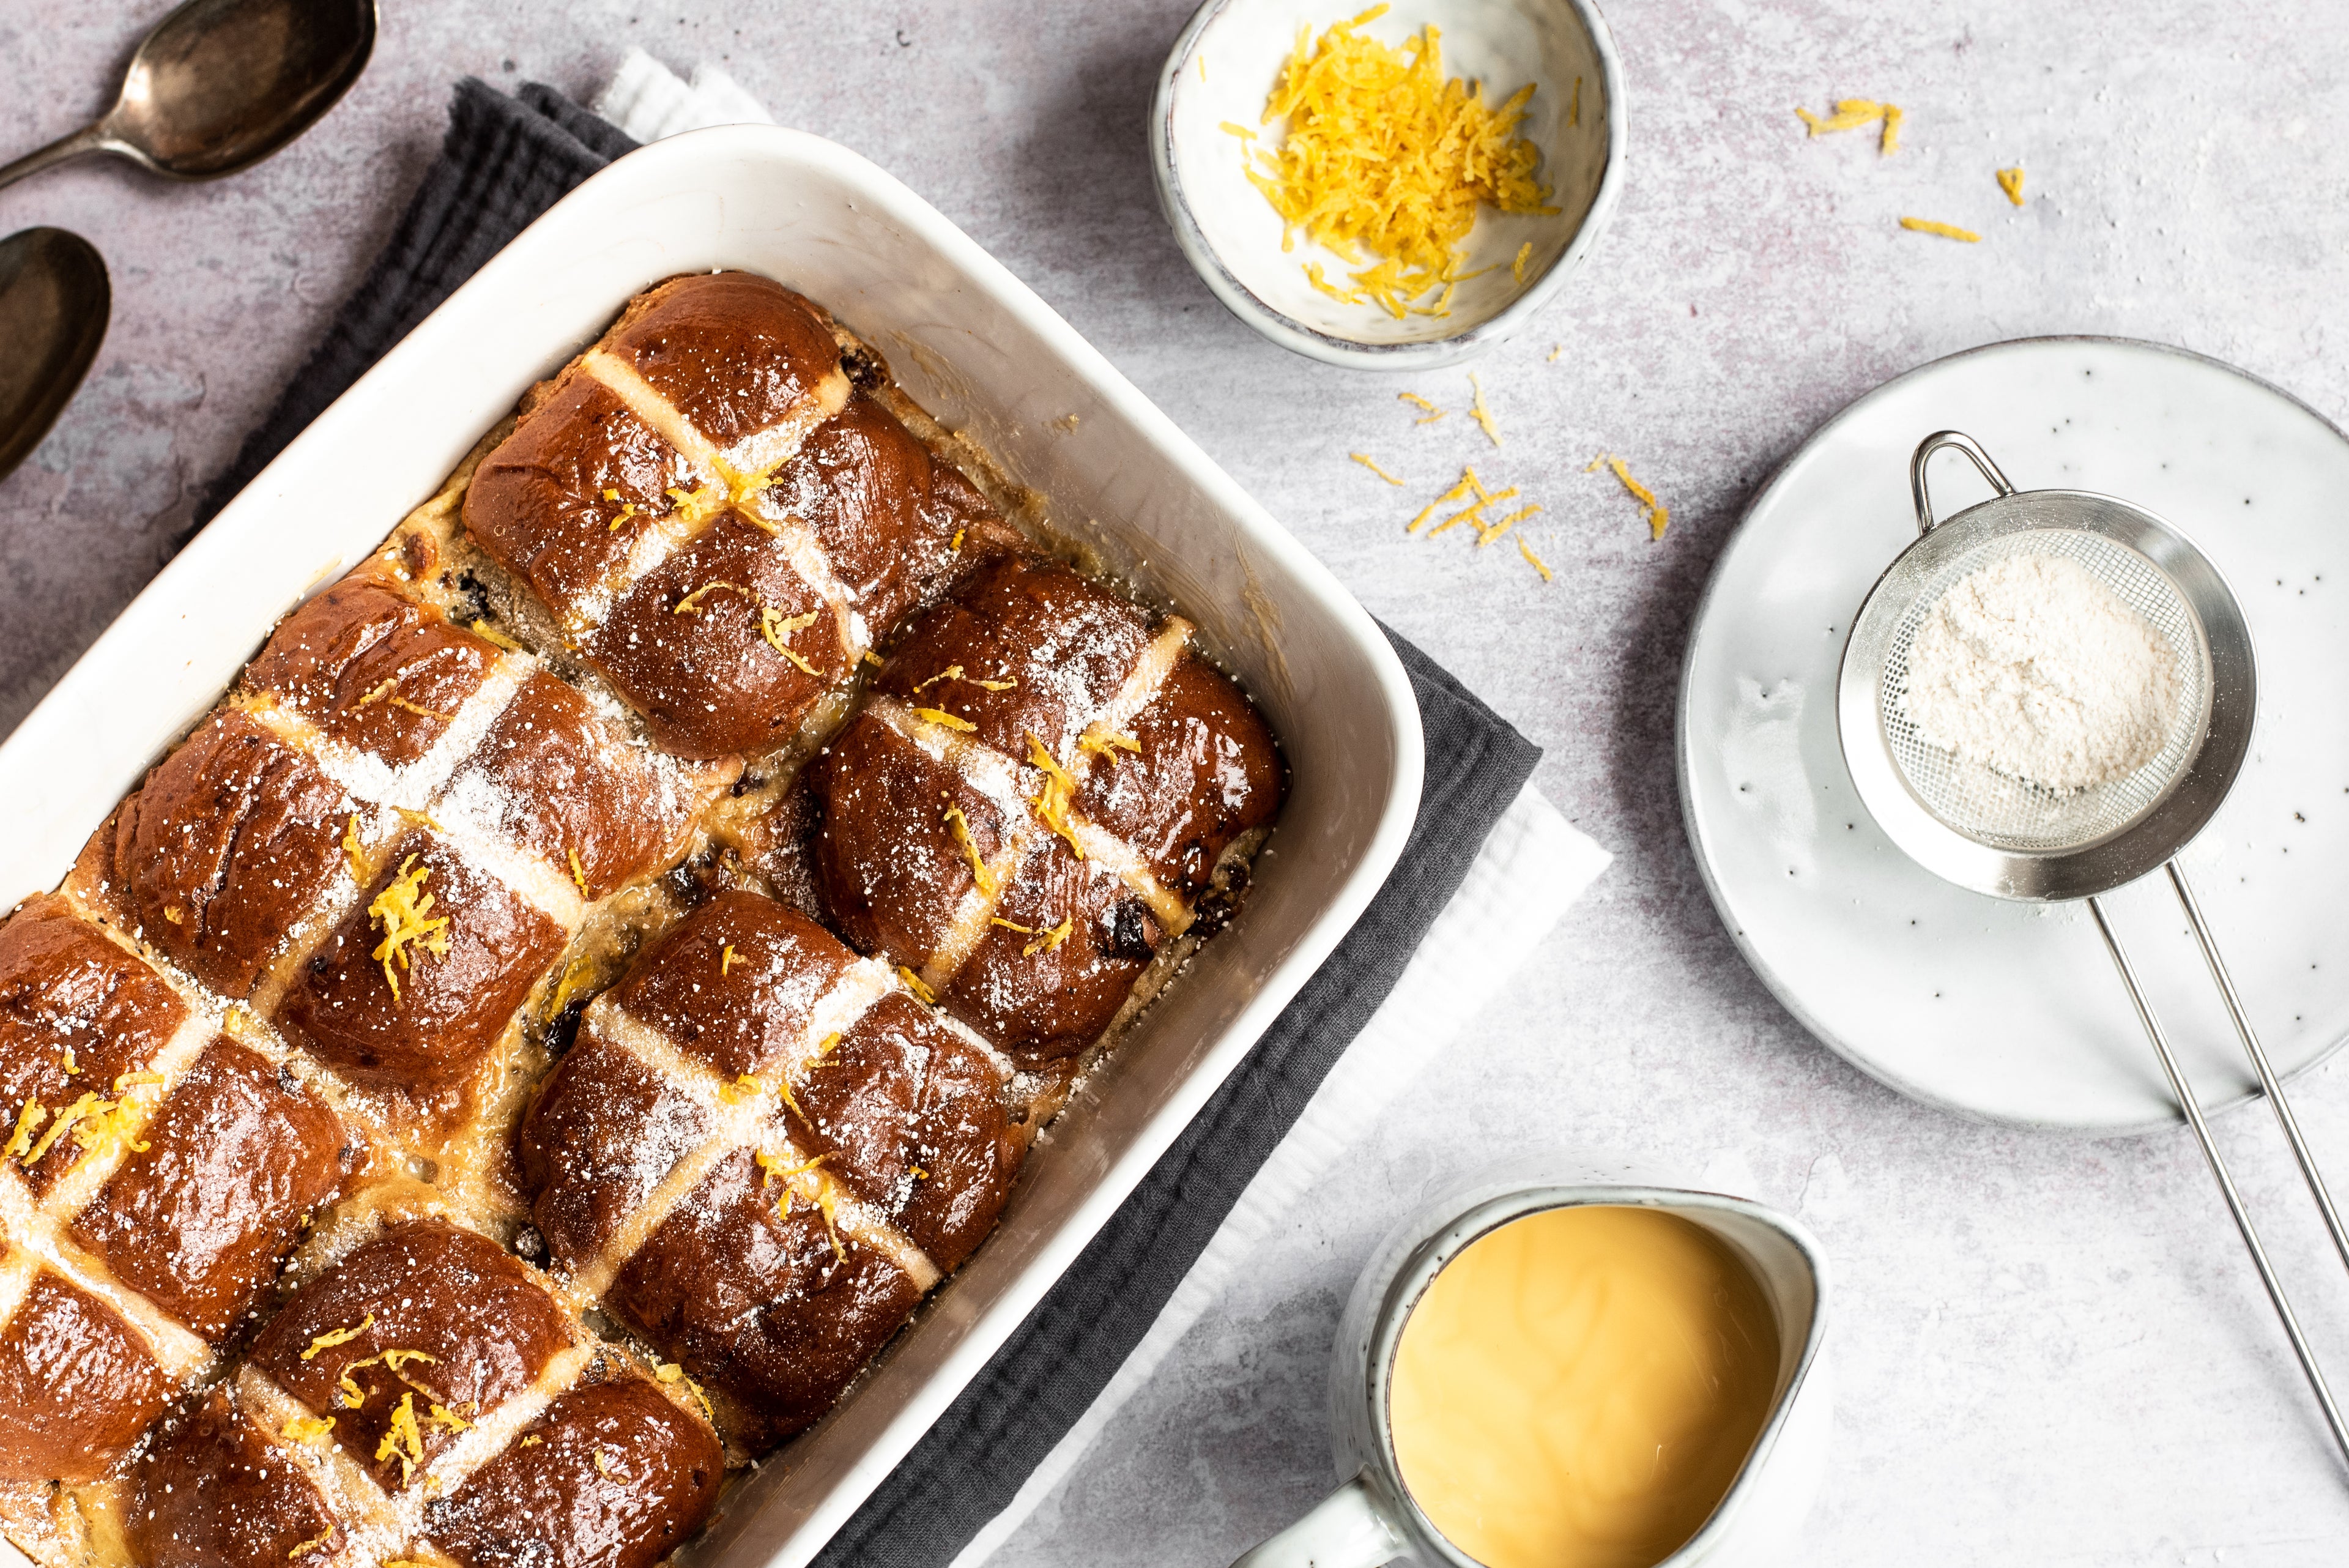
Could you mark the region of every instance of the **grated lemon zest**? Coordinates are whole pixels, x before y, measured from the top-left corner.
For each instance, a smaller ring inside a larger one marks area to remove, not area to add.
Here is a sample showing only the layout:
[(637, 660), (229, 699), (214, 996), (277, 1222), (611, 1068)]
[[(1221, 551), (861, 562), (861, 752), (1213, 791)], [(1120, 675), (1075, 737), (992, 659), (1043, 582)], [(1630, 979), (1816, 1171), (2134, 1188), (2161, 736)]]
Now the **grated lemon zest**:
[(346, 831), (341, 842), (348, 867), (355, 880), (364, 881), (366, 875), (363, 850), (358, 838), (359, 814), (352, 813), (348, 818)]
[(1040, 952), (1049, 953), (1057, 950), (1072, 933), (1072, 919), (1065, 917), (1058, 925), (1022, 948), (1022, 957), (1031, 957)]
[(78, 1075), (78, 1068), (77, 1058), (69, 1041), (61, 1046), (60, 1064), (64, 1072), (69, 1076)]
[(437, 956), (446, 956), (449, 942), (447, 917), (428, 917), (435, 902), (433, 895), (420, 891), (430, 867), (413, 867), (416, 856), (411, 854), (403, 861), (398, 875), (368, 905), (371, 919), (382, 921), (386, 935), (370, 955), (380, 962), (396, 1001), (400, 997), (400, 988), (392, 966), (396, 960), (402, 970), (411, 967), (410, 945), (419, 945)]
[(2000, 188), (2013, 205), (2018, 207), (2024, 205), (2023, 192), (2024, 182), (2024, 170), (2019, 166), (1998, 170), (1995, 176)]
[[(1243, 171), (1283, 220), (1283, 250), (1292, 249), (1297, 231), (1353, 263), (1359, 246), (1378, 259), (1352, 275), (1359, 292), (1349, 303), (1372, 302), (1400, 319), (1410, 302), (1461, 277), (1462, 247), (1484, 202), (1508, 213), (1549, 213), (1549, 190), (1535, 180), (1540, 150), (1516, 132), (1535, 88), (1525, 86), (1496, 108), (1485, 105), (1481, 85), (1444, 76), (1439, 31), (1429, 26), (1399, 48), (1355, 31), (1387, 9), (1381, 5), (1314, 36), (1303, 28), (1261, 117), (1264, 124), (1287, 119), (1280, 143), (1269, 151), (1242, 136)], [(1308, 281), (1342, 299), (1347, 299), (1308, 264)]]
[(1257, 140), (1257, 133), (1255, 130), (1229, 120), (1220, 121), (1219, 129), (1226, 133), (1240, 139), (1244, 144)]
[(315, 1337), (308, 1348), (302, 1352), (300, 1359), (306, 1362), (313, 1359), (325, 1350), (348, 1343), (374, 1325), (373, 1314), (369, 1312), (359, 1324), (353, 1327), (331, 1331)]
[(975, 723), (938, 709), (916, 707), (911, 711), (918, 718), (950, 729), (967, 732), (975, 732), (977, 727)]
[[(607, 526), (607, 533), (616, 534), (629, 521), (637, 514), (637, 508), (632, 501), (623, 504), (621, 511), (613, 517)], [(616, 492), (606, 492), (607, 498), (617, 499)]]
[(23, 1105), (12, 1136), (4, 1148), (0, 1148), (0, 1158), (21, 1158), (30, 1147), (33, 1135), (50, 1114), (36, 1099), (28, 1098)]
[(823, 1041), (819, 1044), (817, 1049), (817, 1057), (820, 1062), (830, 1054), (840, 1044), (842, 1038), (841, 1033), (835, 1031), (827, 1034)]
[(1401, 487), (1405, 484), (1405, 481), (1389, 472), (1368, 455), (1361, 452), (1350, 452), (1350, 457), (1392, 485)]
[(726, 1105), (737, 1105), (761, 1092), (761, 1085), (751, 1073), (744, 1072), (734, 1080), (721, 1085), (718, 1091), (719, 1099)]
[(863, 655), (863, 661), (877, 668), (881, 666), (884, 662), (876, 653), (868, 649)]
[(945, 809), (944, 817), (971, 869), (976, 888), (983, 897), (993, 898), (997, 890), (996, 881), (988, 871), (969, 828), (966, 815), (959, 806), (950, 805)]
[(354, 707), (365, 707), (383, 699), (397, 686), (399, 677), (396, 676), (386, 680), (359, 699)]
[(595, 1467), (600, 1474), (609, 1476), (613, 1469), (605, 1450), (598, 1447), (593, 1452), (593, 1460)]
[(1563, 350), (1563, 344), (1554, 345), (1553, 349), (1547, 357), (1546, 362), (1554, 362), (1559, 358)]
[(523, 1437), (517, 1446), (523, 1448), (541, 1445), (544, 1442), (543, 1438), (535, 1433)]
[(1487, 545), (1507, 534), (1517, 523), (1542, 511), (1542, 507), (1537, 504), (1528, 505), (1488, 526), (1479, 524), (1478, 548)]
[(430, 1403), (427, 1420), (433, 1424), (443, 1426), (453, 1432), (470, 1429), (472, 1424), (437, 1403)]
[(1904, 215), (1899, 219), (1899, 227), (1908, 231), (1927, 234), (1971, 244), (1980, 243), (1981, 236), (1978, 233), (1941, 222)]
[(674, 1363), (658, 1364), (655, 1369), (656, 1379), (665, 1385), (681, 1382), (699, 1404), (706, 1417), (715, 1422), (714, 1412), (701, 1386), (692, 1378), (685, 1374), (681, 1366)]
[(1823, 119), (1798, 106), (1795, 111), (1806, 125), (1807, 137), (1859, 129), (1877, 123), (1882, 127), (1879, 143), (1879, 154), (1888, 156), (1899, 150), (1899, 133), (1904, 116), (1898, 105), (1868, 99), (1854, 99), (1837, 101), (1833, 115)]
[(819, 618), (819, 612), (812, 611), (788, 618), (781, 617), (771, 607), (761, 606), (761, 633), (770, 645), (808, 675), (821, 679), (820, 674), (807, 659), (786, 644), (785, 638), (813, 624)]
[(1030, 802), (1039, 820), (1065, 841), (1078, 860), (1086, 860), (1086, 853), (1067, 819), (1067, 811), (1075, 789), (1075, 780), (1053, 758), (1032, 731), (1025, 734), (1029, 748), (1029, 761), (1047, 774), (1045, 785)]
[(967, 529), (957, 528), (950, 542), (949, 548), (950, 553), (958, 553), (962, 547), (962, 544), (967, 533)]
[(912, 992), (926, 1004), (936, 1005), (937, 999), (930, 988), (909, 968), (901, 964), (896, 967), (896, 972)]
[(586, 895), (589, 888), (575, 847), (567, 848), (569, 863), (573, 877), (582, 895)]
[(76, 1133), (76, 1143), (86, 1150), (93, 1146), (100, 1133), (107, 1115), (116, 1109), (116, 1102), (102, 1098), (93, 1091), (85, 1093), (70, 1105), (60, 1109), (46, 1132), (23, 1158), (23, 1162), (28, 1168), (37, 1164), (64, 1134), (88, 1120), (92, 1126)]
[(499, 647), (513, 652), (524, 652), (521, 644), (494, 628), (485, 618), (477, 618), (471, 623), (471, 631)]
[(1329, 282), (1322, 268), (1318, 263), (1308, 262), (1302, 265), (1302, 270), (1309, 285), (1320, 293), (1342, 303), (1355, 305), (1366, 303), (1365, 296), (1357, 291), (1344, 290)]
[(336, 1424), (336, 1417), (300, 1417), (289, 1420), (283, 1428), (281, 1436), (287, 1441), (314, 1446), (325, 1438)]
[(721, 590), (730, 590), (755, 603), (755, 599), (749, 590), (741, 586), (726, 580), (715, 580), (685, 595), (671, 610), (673, 615), (693, 614), (697, 616), (701, 613), (701, 600), (707, 596)]
[(388, 705), (398, 708), (419, 715), (445, 722), (453, 722), (455, 714), (429, 709), (409, 701), (395, 693), (388, 700)]
[(999, 917), (990, 917), (989, 924), (1006, 929), (1023, 935), (1032, 936), (1036, 934), (1034, 928), (1019, 924)]
[(314, 1538), (298, 1543), (286, 1553), (289, 1561), (315, 1552), (331, 1542), (336, 1532), (331, 1524), (328, 1529)]
[(1398, 400), (1413, 404), (1426, 411), (1423, 416), (1414, 421), (1417, 425), (1434, 422), (1445, 417), (1446, 411), (1432, 400), (1421, 395), (1409, 392), (1398, 393)]
[(728, 943), (723, 949), (721, 958), (721, 979), (729, 972), (733, 962), (737, 961), (738, 956), (732, 945)]
[(1114, 765), (1119, 752), (1139, 755), (1141, 749), (1138, 740), (1132, 736), (1112, 731), (1091, 729), (1079, 738), (1079, 746), (1082, 751), (1108, 759)]
[(403, 1394), (392, 1416), (390, 1424), (373, 1456), (378, 1462), (398, 1457), (402, 1466), (403, 1485), (413, 1477), (416, 1466), (423, 1461), (421, 1435), (414, 1409), (415, 1394), (411, 1391)]
[(1546, 582), (1553, 580), (1554, 574), (1549, 566), (1537, 556), (1521, 535), (1516, 541), (1517, 547), (1524, 557), (1538, 572)]
[(1503, 444), (1503, 439), (1497, 431), (1492, 413), (1485, 401), (1477, 373), (1471, 372), (1469, 378), (1475, 394), (1470, 410), (1472, 417), (1480, 426), (1494, 446), (1497, 447)]
[(1651, 529), (1651, 539), (1661, 539), (1664, 535), (1669, 520), (1669, 510), (1659, 504), (1653, 493), (1632, 476), (1621, 458), (1602, 452), (1584, 470), (1588, 473), (1603, 462), (1608, 465), (1623, 487), (1645, 510), (1645, 518)]
[(1472, 521), (1481, 529), (1483, 525), (1481, 514), (1484, 509), (1495, 502), (1514, 497), (1518, 493), (1515, 486), (1504, 491), (1489, 494), (1482, 494), (1477, 501), (1429, 531), (1426, 536), (1432, 539), (1464, 521)]

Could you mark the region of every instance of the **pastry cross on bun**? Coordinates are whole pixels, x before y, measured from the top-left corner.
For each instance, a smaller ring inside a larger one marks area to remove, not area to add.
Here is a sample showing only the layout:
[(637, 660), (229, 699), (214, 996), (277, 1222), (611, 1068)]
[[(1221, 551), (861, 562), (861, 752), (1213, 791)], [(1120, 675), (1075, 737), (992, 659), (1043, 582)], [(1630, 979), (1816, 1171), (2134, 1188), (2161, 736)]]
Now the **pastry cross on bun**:
[(887, 964), (861, 959), (812, 920), (753, 892), (722, 893), (668, 930), (584, 1015), (578, 1043), (546, 1083), (520, 1135), (525, 1174), (554, 1267), (699, 1380), (737, 1451), (754, 1455), (820, 1417), (933, 1284), (964, 1260), (994, 1224), (1025, 1147), (1003, 1102), (1009, 1066), (981, 1043), (917, 1002)]
[(302, 1289), (256, 1341), (246, 1365), (186, 1416), (165, 1428), (140, 1464), (129, 1521), (133, 1551), (154, 1568), (275, 1568), (310, 1554), (326, 1562), (450, 1559), (470, 1565), (584, 1563), (647, 1568), (698, 1529), (714, 1503), (724, 1466), (718, 1440), (683, 1383), (666, 1387), (585, 1336), (533, 1272), (485, 1238), (438, 1219), (388, 1224)]
[(808, 773), (816, 826), (805, 850), (823, 911), (857, 948), (908, 968), (952, 1012), (1027, 1065), (1070, 1058), (1102, 1035), (1168, 940), (1189, 929), (1228, 847), (1271, 823), (1282, 795), (1282, 763), (1268, 727), (1237, 688), (1189, 648), (1190, 624), (1174, 616), (1160, 619), (1059, 564), (1014, 554), (983, 566), (914, 627), (873, 679), (874, 696)]
[(709, 758), (772, 751), (905, 615), (972, 562), (1019, 541), (962, 474), (936, 459), (868, 388), (874, 361), (815, 305), (768, 279), (728, 272), (676, 278), (641, 295), (606, 336), (536, 393), (515, 431), (482, 462), (463, 504), (469, 534), (541, 599), (589, 661), (637, 711), (658, 743), (683, 757)]
[(218, 1351), (242, 1329), (312, 1212), (341, 1193), (352, 1173), (357, 1148), (334, 1110), (290, 1065), (223, 1036), (157, 970), (80, 915), (67, 898), (45, 895), (0, 925), (0, 1105), (5, 1105), (0, 1201), (8, 1246), (0, 1256), (0, 1484), (95, 1480), (128, 1452), (181, 1386), (213, 1370)]

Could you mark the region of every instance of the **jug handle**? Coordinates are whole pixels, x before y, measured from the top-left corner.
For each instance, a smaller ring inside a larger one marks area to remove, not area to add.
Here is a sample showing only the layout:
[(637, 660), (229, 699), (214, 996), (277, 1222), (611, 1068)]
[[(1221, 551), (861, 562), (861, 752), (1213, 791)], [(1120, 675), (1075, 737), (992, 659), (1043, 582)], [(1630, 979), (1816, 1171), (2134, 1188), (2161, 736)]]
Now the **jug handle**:
[(1406, 1542), (1387, 1505), (1370, 1487), (1367, 1470), (1341, 1485), (1300, 1519), (1237, 1558), (1231, 1568), (1378, 1568), (1406, 1550)]

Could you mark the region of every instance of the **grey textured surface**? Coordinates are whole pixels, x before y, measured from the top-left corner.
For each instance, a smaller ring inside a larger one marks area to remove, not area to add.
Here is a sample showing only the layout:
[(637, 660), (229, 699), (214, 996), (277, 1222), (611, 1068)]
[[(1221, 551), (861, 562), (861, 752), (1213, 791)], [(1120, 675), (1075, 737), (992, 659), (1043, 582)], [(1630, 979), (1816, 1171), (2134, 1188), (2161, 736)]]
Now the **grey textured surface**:
[[(899, 174), (1029, 281), (1318, 552), (1375, 612), (1440, 659), (1549, 750), (1537, 780), (1618, 862), (1454, 1060), (1400, 1102), (1005, 1550), (1007, 1564), (1222, 1563), (1327, 1485), (1323, 1357), (1342, 1293), (1378, 1231), (1430, 1181), (1482, 1160), (1558, 1143), (1615, 1146), (1795, 1209), (1819, 1229), (1841, 1270), (1837, 1460), (1801, 1552), (1808, 1563), (2338, 1563), (2349, 1533), (2349, 1491), (2189, 1140), (2055, 1141), (1972, 1127), (1899, 1102), (1812, 1044), (1755, 982), (1720, 930), (1682, 836), (1670, 754), (1676, 659), (1704, 575), (1751, 490), (1828, 412), (1919, 360), (2002, 337), (2082, 330), (2161, 338), (2237, 362), (2341, 418), (2349, 378), (2328, 340), (2347, 283), (2349, 11), (2301, 0), (2252, 8), (2160, 0), (2089, 7), (1682, 0), (1611, 6), (1632, 89), (1633, 181), (1585, 275), (1532, 335), (1479, 367), (1507, 444), (1495, 451), (1462, 414), (1417, 429), (1398, 389), (1465, 407), (1464, 373), (1399, 382), (1316, 367), (1262, 344), (1211, 302), (1155, 215), (1142, 148), (1142, 107), (1185, 7), (1121, 0), (1039, 0), (975, 15), (947, 4), (529, 7), (493, 0), (390, 0), (377, 62), (349, 101), (281, 159), (223, 184), (173, 189), (116, 168), (70, 169), (0, 194), (0, 231), (54, 222), (90, 236), (113, 266), (117, 316), (95, 376), (40, 451), (0, 491), (0, 728), (12, 726), (122, 605), (377, 249), (438, 138), (448, 84), (461, 72), (591, 92), (632, 42), (680, 67), (713, 58), (791, 122), (838, 138)], [(144, 14), (0, 0), (0, 147), (31, 146), (94, 110)], [(2261, 1112), (2220, 1123), (2323, 1343), (2349, 1377), (2349, 1298)], [(1466, 459), (1547, 507), (1529, 532), (1560, 575), (1546, 586), (1507, 548), (1405, 539), (1401, 525)], [(1806, 141), (1790, 109), (1842, 95), (1890, 97), (1908, 109), (1907, 150), (1883, 161), (1862, 135)], [(2339, 1067), (2304, 1082), (2302, 1117), (2349, 1181), (2349, 1088)], [(1613, 482), (1582, 470), (1600, 447), (1623, 454), (1674, 511), (1659, 545)], [(1981, 228), (1978, 247), (1899, 233), (1902, 212)], [(2032, 202), (2008, 208), (1991, 171), (2022, 161)], [(1392, 491), (1347, 459), (1363, 450), (1413, 483)]]

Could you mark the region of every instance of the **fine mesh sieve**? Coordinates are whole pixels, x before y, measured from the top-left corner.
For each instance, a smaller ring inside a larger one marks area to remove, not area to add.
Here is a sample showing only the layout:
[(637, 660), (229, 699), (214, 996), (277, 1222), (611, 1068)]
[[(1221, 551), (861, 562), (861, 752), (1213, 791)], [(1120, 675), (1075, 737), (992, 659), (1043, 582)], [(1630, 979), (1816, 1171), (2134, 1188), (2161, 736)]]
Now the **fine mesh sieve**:
[[(1853, 620), (1838, 677), (1836, 714), (1845, 759), (1861, 800), (1889, 838), (1930, 871), (1978, 892), (2026, 901), (2084, 899), (2188, 1122), (2199, 1141), (2344, 1459), (2349, 1459), (2348, 1429), (2205, 1120), (2098, 897), (2158, 868), (2164, 870), (2344, 1265), (2349, 1267), (2349, 1237), (2176, 857), (2218, 810), (2247, 755), (2255, 704), (2254, 664), (2248, 626), (2226, 581), (2193, 545), (2148, 511), (2108, 496), (2061, 489), (2017, 492), (1981, 446), (1957, 431), (1929, 435), (1911, 456), (1910, 481), (1920, 534), (1882, 575)], [(1909, 648), (1940, 597), (1971, 573), (2020, 553), (2073, 559), (2141, 615), (2174, 651), (2179, 689), (2160, 752), (2128, 776), (2066, 794), (1968, 763), (1924, 739), (1906, 711)], [(1998, 494), (1940, 523), (1933, 515), (1925, 473), (1930, 457), (1945, 449), (1966, 456)]]
[[(2211, 685), (2209, 656), (2200, 623), (2175, 584), (2145, 556), (2100, 534), (2064, 527), (2036, 527), (2001, 535), (1954, 553), (1919, 583), (1907, 608), (1896, 618), (1878, 689), (1878, 721), (1894, 765), (1925, 809), (1961, 834), (2002, 849), (2043, 854), (2075, 849), (2108, 840), (2160, 803), (2194, 759), (2209, 721)], [(2110, 782), (2063, 793), (1967, 759), (1928, 740), (1908, 712), (1909, 656), (1915, 639), (1949, 590), (1972, 575), (2006, 558), (2025, 555), (2065, 559), (2080, 566), (2144, 619), (2168, 649), (2177, 682), (2159, 751), (2134, 772)]]

